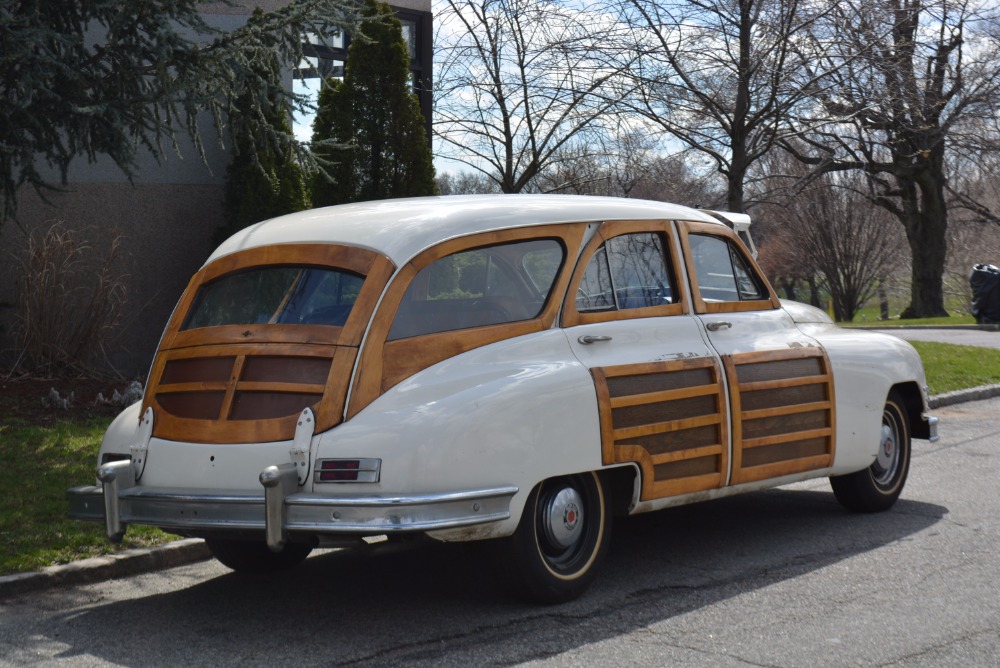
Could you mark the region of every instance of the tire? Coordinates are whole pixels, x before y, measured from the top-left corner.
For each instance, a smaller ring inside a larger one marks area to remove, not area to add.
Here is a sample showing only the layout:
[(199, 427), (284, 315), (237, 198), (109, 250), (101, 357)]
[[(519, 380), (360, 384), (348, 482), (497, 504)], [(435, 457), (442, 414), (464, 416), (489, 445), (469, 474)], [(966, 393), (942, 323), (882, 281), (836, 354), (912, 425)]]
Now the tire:
[(307, 558), (312, 550), (311, 546), (300, 543), (286, 543), (280, 552), (272, 552), (265, 542), (227, 539), (206, 539), (206, 543), (214, 557), (224, 565), (237, 572), (254, 573), (271, 573), (289, 569), (298, 565)]
[(855, 512), (882, 512), (892, 507), (900, 495), (907, 477), (911, 456), (911, 443), (907, 410), (901, 396), (893, 390), (889, 396), (883, 410), (878, 453), (875, 460), (869, 468), (852, 474), (831, 477), (830, 482), (837, 500), (846, 508)]
[(530, 494), (516, 532), (506, 540), (508, 549), (504, 551), (511, 583), (522, 597), (535, 603), (554, 604), (569, 601), (581, 595), (592, 581), (607, 551), (611, 532), (611, 505), (608, 491), (597, 474), (591, 472), (546, 480), (539, 484)]

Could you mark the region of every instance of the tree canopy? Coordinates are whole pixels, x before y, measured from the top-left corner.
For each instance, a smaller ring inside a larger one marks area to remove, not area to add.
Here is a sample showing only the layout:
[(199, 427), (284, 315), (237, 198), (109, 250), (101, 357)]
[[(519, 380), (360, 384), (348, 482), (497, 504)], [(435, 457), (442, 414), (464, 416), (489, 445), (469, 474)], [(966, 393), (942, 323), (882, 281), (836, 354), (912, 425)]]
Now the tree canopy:
[[(80, 158), (93, 162), (106, 155), (130, 178), (134, 177), (142, 155), (148, 153), (160, 160), (168, 149), (178, 150), (177, 137), (187, 135), (201, 151), (201, 116), (207, 111), (218, 135), (241, 91), (253, 87), (279, 95), (289, 107), (302, 102), (253, 68), (267, 54), (284, 63), (297, 63), (302, 56), (303, 34), (345, 30), (354, 26), (353, 4), (339, 0), (295, 0), (228, 33), (209, 26), (199, 12), (201, 0), (145, 0), (124, 4), (119, 0), (6, 0), (0, 7), (0, 33), (4, 42), (0, 55), (0, 220), (16, 216), (18, 190), (27, 184), (42, 194), (65, 183), (71, 162)], [(269, 124), (261, 108), (246, 114), (246, 122), (254, 124), (274, 145), (294, 147), (294, 138)], [(299, 151), (301, 159), (310, 160), (309, 152)]]
[[(235, 108), (229, 112), (229, 129), (232, 157), (226, 173), (225, 202), (225, 225), (217, 232), (218, 243), (233, 233), (256, 222), (308, 208), (309, 196), (303, 171), (290, 145), (276, 145), (269, 141), (266, 133), (259, 132), (258, 119), (266, 119), (270, 128), (282, 135), (289, 135), (292, 131), (289, 115), (282, 96), (275, 92), (281, 88), (279, 63), (275, 55), (265, 55), (263, 61), (252, 65), (259, 78), (271, 84), (263, 91), (255, 86), (249, 86), (237, 97)], [(258, 9), (253, 16), (258, 20), (263, 16)]]
[[(317, 160), (329, 165), (326, 175), (319, 173), (312, 184), (313, 202), (316, 206), (356, 201), (437, 194), (433, 163), (418, 101), (410, 86), (409, 57), (400, 22), (386, 3), (365, 0), (360, 27), (349, 48), (343, 81), (331, 78), (320, 96), (312, 143)], [(331, 141), (344, 147), (330, 146)]]

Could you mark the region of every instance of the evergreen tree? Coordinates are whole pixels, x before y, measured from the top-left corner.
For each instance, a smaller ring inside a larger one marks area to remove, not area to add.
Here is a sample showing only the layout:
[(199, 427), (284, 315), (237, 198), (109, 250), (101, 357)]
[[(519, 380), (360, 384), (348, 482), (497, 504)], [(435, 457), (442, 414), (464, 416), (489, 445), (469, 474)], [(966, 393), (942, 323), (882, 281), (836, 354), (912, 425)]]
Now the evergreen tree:
[[(81, 158), (92, 162), (106, 155), (129, 177), (135, 176), (146, 154), (158, 158), (173, 147), (178, 135), (189, 135), (199, 149), (203, 128), (199, 127), (205, 111), (218, 123), (225, 118), (239, 92), (255, 77), (250, 66), (264, 53), (275, 54), (285, 65), (298, 63), (303, 56), (303, 34), (353, 30), (355, 15), (353, 3), (342, 0), (292, 0), (244, 26), (228, 32), (209, 26), (201, 16), (201, 0), (146, 0), (124, 3), (120, 0), (2, 0), (0, 10), (0, 221), (16, 216), (19, 189), (27, 184), (42, 194), (66, 183), (69, 164)], [(277, 90), (289, 107), (306, 103), (279, 86)], [(256, 118), (259, 133), (274, 132), (262, 118)], [(294, 147), (291, 133), (271, 139)], [(300, 159), (311, 160), (309, 151), (300, 151)]]
[[(252, 66), (258, 76), (249, 78), (229, 114), (229, 127), (233, 156), (226, 173), (225, 203), (225, 225), (216, 235), (218, 241), (251, 224), (277, 216), (305, 209), (310, 206), (305, 177), (294, 150), (289, 144), (274, 140), (274, 136), (289, 136), (292, 131), (285, 100), (278, 92), (281, 84), (279, 62), (276, 56), (264, 53)], [(263, 119), (274, 132), (259, 132), (258, 119)], [(251, 21), (259, 21), (264, 14), (257, 8)], [(266, 86), (257, 85), (258, 80), (268, 82)]]
[[(343, 82), (331, 80), (328, 87), (321, 93), (313, 137), (313, 148), (318, 161), (327, 163), (326, 174), (318, 173), (313, 182), (313, 203), (317, 206), (357, 201), (436, 194), (433, 163), (417, 98), (409, 85), (409, 58), (400, 23), (387, 4), (373, 0), (365, 0), (359, 34), (349, 48)], [(336, 147), (331, 144), (350, 144), (349, 148)]]

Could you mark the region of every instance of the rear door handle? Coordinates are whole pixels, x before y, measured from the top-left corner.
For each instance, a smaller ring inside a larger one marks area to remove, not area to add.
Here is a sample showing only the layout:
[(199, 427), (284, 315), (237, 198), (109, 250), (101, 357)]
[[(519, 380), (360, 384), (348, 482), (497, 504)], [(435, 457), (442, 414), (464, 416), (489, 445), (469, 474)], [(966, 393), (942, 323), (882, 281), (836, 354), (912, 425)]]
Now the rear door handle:
[(607, 342), (612, 340), (612, 336), (602, 335), (581, 335), (578, 339), (579, 343), (586, 345), (592, 344), (598, 342)]
[(706, 328), (710, 331), (717, 331), (724, 328), (731, 328), (733, 323), (726, 321), (717, 321), (706, 324)]

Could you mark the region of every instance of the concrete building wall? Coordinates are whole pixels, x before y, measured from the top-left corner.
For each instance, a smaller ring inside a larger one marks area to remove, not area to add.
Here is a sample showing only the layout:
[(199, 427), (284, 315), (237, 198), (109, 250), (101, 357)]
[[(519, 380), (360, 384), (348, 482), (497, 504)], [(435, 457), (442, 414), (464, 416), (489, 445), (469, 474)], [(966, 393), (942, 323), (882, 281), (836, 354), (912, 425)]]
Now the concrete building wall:
[[(5, 222), (0, 231), (0, 368), (15, 362), (12, 334), (16, 325), (13, 308), (16, 273), (25, 256), (29, 235), (41, 236), (56, 220), (97, 249), (106, 249), (113, 229), (122, 231), (124, 248), (119, 264), (127, 295), (125, 314), (118, 335), (108, 342), (108, 357), (116, 370), (129, 377), (146, 374), (163, 328), (191, 275), (201, 266), (212, 250), (211, 241), (214, 231), (223, 224), (223, 183), (229, 155), (214, 133), (209, 117), (202, 125), (206, 159), (202, 159), (189, 141), (181, 141), (180, 156), (170, 153), (159, 161), (148, 155), (132, 184), (111, 161), (103, 158), (92, 164), (81, 158), (71, 166), (64, 191), (47, 195), (47, 203), (28, 188), (21, 193), (19, 220)], [(203, 7), (209, 24), (229, 30), (243, 24), (255, 5), (267, 11), (284, 5), (287, 0), (264, 0), (235, 7), (219, 3)], [(391, 3), (399, 8), (430, 12), (430, 0), (402, 0)], [(58, 182), (58, 174), (49, 174), (51, 182)]]

